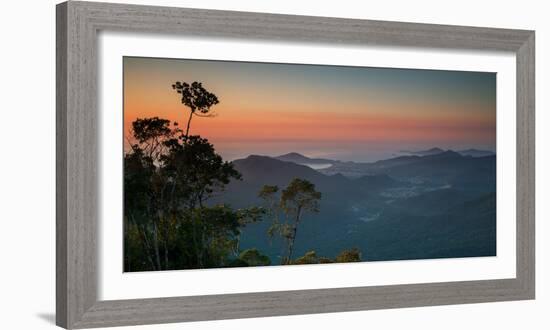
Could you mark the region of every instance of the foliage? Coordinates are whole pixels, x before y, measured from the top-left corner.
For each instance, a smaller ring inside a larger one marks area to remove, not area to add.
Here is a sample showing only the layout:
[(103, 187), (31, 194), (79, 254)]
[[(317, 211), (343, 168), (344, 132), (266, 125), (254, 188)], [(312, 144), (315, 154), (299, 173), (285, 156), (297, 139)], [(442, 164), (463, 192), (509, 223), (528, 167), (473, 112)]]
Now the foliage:
[(138, 119), (132, 123), (132, 132), (135, 142), (131, 147), (131, 151), (126, 154), (124, 163), (125, 240), (125, 266), (127, 270), (155, 270), (212, 267), (223, 266), (231, 256), (236, 253), (240, 234), (240, 227), (246, 224), (259, 221), (261, 217), (261, 209), (256, 207), (248, 209), (234, 210), (225, 205), (210, 206), (205, 204), (212, 195), (221, 190), (232, 180), (240, 180), (240, 175), (229, 162), (224, 161), (207, 139), (196, 136), (186, 137), (181, 130), (167, 120), (155, 117), (151, 118)]
[(198, 136), (181, 136), (178, 138), (173, 138), (165, 142), (168, 152), (159, 158), (163, 175), (169, 179), (168, 190), (171, 197), (176, 198), (174, 207), (185, 205), (191, 209), (198, 205), (203, 206), (206, 200), (210, 199), (215, 191), (223, 190), (224, 186), (228, 184), (232, 179), (240, 179), (241, 175), (236, 171), (231, 163), (224, 161), (220, 155), (216, 153), (214, 147), (205, 139)]
[(165, 136), (169, 136), (171, 132), (170, 125), (170, 121), (165, 119), (161, 119), (157, 117), (152, 118), (136, 119), (132, 124), (133, 133), (134, 137), (140, 143), (147, 143), (151, 141), (156, 141), (160, 144), (158, 139)]
[(320, 264), (334, 263), (333, 262), (333, 260), (329, 259), (331, 258), (323, 257), (319, 257), (319, 259), (318, 259)]
[(185, 136), (185, 138), (189, 136), (190, 125), (193, 115), (205, 117), (211, 117), (214, 115), (211, 111), (211, 107), (219, 103), (217, 96), (204, 88), (201, 83), (197, 82), (196, 81), (190, 84), (178, 81), (171, 85), (172, 87), (177, 93), (181, 95), (181, 103), (190, 109)]
[(361, 260), (361, 253), (358, 248), (354, 248), (350, 250), (345, 250), (340, 253), (335, 259), (334, 261), (338, 263), (355, 262), (360, 262)]
[(282, 191), (281, 200), (281, 207), (284, 212), (293, 216), (298, 220), (300, 220), (301, 212), (309, 211), (312, 212), (319, 212), (319, 201), (321, 198), (321, 193), (315, 190), (315, 185), (312, 183), (304, 179), (294, 178), (285, 190)]
[(269, 257), (262, 254), (257, 250), (257, 249), (253, 248), (252, 249), (248, 249), (241, 252), (239, 255), (238, 259), (239, 259), (244, 262), (249, 266), (267, 266), (271, 264), (271, 261)]
[(341, 251), (339, 255), (335, 259), (331, 259), (326, 257), (319, 257), (315, 251), (307, 251), (304, 255), (293, 260), (289, 263), (294, 265), (313, 264), (338, 263), (357, 262), (361, 262), (361, 254), (359, 250), (355, 248), (354, 249)]
[(307, 251), (305, 255), (298, 258), (293, 261), (292, 260), (292, 264), (297, 264), (295, 265), (304, 264), (315, 264), (319, 263), (319, 259), (315, 251)]
[[(321, 193), (315, 190), (315, 185), (304, 179), (295, 178), (290, 183), (281, 193), (278, 197), (279, 187), (266, 185), (259, 191), (259, 197), (263, 199), (270, 210), (270, 213), (273, 217), (272, 224), (268, 230), (268, 234), (271, 238), (274, 234), (278, 234), (286, 240), (286, 251), (282, 259), (282, 264), (287, 264), (291, 262), (298, 226), (304, 214), (307, 212), (315, 213), (319, 211), (319, 201), (321, 198)], [(283, 221), (280, 220), (280, 214), (284, 217)]]

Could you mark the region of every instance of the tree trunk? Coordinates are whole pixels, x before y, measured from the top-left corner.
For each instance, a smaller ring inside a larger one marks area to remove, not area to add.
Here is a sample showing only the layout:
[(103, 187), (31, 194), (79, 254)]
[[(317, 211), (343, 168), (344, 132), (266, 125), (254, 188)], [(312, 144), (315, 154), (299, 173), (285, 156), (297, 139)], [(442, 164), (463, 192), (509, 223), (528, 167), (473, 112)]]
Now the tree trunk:
[(239, 233), (236, 237), (235, 249), (234, 253), (235, 257), (238, 257), (239, 256), (240, 244), (240, 237), (241, 233), (239, 231)]
[(291, 240), (289, 242), (288, 255), (287, 259), (287, 263), (289, 263), (290, 264), (292, 260), (293, 248), (297, 233), (297, 228), (300, 220), (301, 212), (301, 208), (298, 208), (296, 216), (295, 223), (293, 227), (293, 232)]
[(289, 241), (289, 243), (287, 255), (287, 264), (290, 264), (292, 260), (293, 248), (297, 230), (297, 225), (294, 225), (293, 229), (293, 233), (292, 237)]
[(141, 232), (145, 250), (146, 250), (147, 256), (150, 263), (152, 267), (152, 270), (157, 270), (157, 267), (155, 263), (151, 254), (152, 252), (152, 250), (148, 241), (146, 231), (145, 233), (145, 229), (139, 229), (137, 230)]
[(192, 216), (192, 232), (193, 246), (198, 267), (198, 268), (202, 268), (202, 256), (200, 252), (200, 248), (198, 242), (197, 226), (197, 221), (196, 216)]
[(151, 251), (146, 232), (145, 228), (142, 228), (142, 226), (138, 225), (137, 222), (131, 214), (129, 216), (130, 221), (135, 225), (139, 234), (140, 234), (144, 250), (149, 262), (150, 262), (152, 269), (152, 270), (156, 270), (156, 266), (151, 255)]
[(190, 113), (187, 124), (186, 133), (185, 135), (186, 139), (187, 140), (189, 136), (190, 124), (192, 119), (193, 113), (193, 111), (190, 111)]
[(156, 259), (158, 270), (162, 270), (160, 254), (159, 248), (158, 235), (158, 227), (156, 221), (154, 223), (154, 234), (153, 241), (154, 251)]
[(168, 224), (166, 219), (165, 218), (164, 225), (164, 229), (163, 227), (164, 233), (163, 232), (164, 239), (163, 237), (164, 243), (163, 241), (164, 253), (164, 257), (165, 269), (168, 269), (168, 230)]

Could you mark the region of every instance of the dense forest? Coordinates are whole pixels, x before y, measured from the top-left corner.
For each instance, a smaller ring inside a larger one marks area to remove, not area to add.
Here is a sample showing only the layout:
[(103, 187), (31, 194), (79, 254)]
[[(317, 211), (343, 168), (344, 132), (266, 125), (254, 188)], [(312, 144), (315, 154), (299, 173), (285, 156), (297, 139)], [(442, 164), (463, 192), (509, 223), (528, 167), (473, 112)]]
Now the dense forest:
[[(319, 212), (322, 195), (313, 183), (304, 178), (294, 177), (283, 185), (265, 185), (255, 193), (260, 203), (237, 208), (217, 198), (230, 183), (242, 180), (242, 175), (231, 162), (225, 161), (206, 137), (190, 134), (193, 117), (214, 117), (215, 107), (220, 101), (216, 95), (210, 92), (199, 83), (175, 82), (172, 87), (182, 105), (182, 113), (186, 120), (185, 128), (181, 128), (179, 123), (156, 117), (134, 119), (127, 140), (129, 147), (124, 156), (124, 268), (126, 272), (207, 268), (307, 264), (361, 261), (361, 252), (356, 248), (345, 249), (331, 258), (317, 254), (314, 246), (302, 255), (296, 255), (295, 248), (302, 222), (315, 220), (315, 214)], [(254, 237), (272, 246), (277, 243), (280, 254), (276, 261), (255, 247), (241, 248), (241, 238), (244, 228), (263, 223), (262, 237)]]

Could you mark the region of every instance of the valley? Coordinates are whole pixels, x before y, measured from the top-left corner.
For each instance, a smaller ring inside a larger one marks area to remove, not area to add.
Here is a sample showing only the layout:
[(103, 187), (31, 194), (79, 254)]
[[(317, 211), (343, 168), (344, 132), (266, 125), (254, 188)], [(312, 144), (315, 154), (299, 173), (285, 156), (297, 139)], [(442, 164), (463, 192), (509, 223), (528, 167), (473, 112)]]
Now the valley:
[[(303, 178), (313, 183), (322, 194), (319, 214), (307, 215), (301, 224), (300, 235), (296, 248), (297, 255), (302, 255), (312, 249), (322, 256), (333, 257), (342, 249), (356, 247), (361, 251), (363, 260), (370, 261), (482, 256), (496, 255), (496, 156), (472, 151), (468, 154), (434, 149), (423, 154), (406, 155), (370, 163), (343, 162), (336, 160), (312, 158), (296, 153), (292, 153), (276, 157), (252, 155), (246, 158), (233, 161), (234, 166), (242, 175), (242, 180), (234, 180), (210, 202), (215, 203), (225, 203), (237, 208), (262, 204), (257, 192), (265, 185), (285, 186), (294, 178)], [(241, 241), (242, 248), (257, 247), (273, 260), (281, 259), (280, 242), (266, 238), (265, 234), (270, 224), (267, 220), (244, 229)]]

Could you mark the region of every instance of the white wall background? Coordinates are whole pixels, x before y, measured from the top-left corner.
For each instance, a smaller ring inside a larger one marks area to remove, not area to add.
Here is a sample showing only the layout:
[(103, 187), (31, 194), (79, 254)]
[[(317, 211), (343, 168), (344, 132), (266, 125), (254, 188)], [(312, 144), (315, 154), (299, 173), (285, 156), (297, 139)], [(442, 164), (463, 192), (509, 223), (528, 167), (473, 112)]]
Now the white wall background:
[[(2, 49), (0, 65), (0, 140), (2, 144), (0, 155), (0, 304), (3, 311), (0, 318), (0, 329), (54, 329), (55, 294), (55, 183), (55, 1), (27, 0), (4, 2), (0, 15)], [(495, 303), (297, 316), (135, 327), (146, 329), (282, 329), (286, 328), (323, 329), (343, 328), (348, 329), (384, 328), (389, 329), (415, 328), (430, 329), (550, 329), (550, 238), (550, 228), (546, 222), (550, 215), (549, 195), (550, 155), (544, 142), (550, 139), (549, 130), (545, 127), (549, 120), (550, 95), (546, 92), (550, 89), (549, 67), (550, 63), (550, 23), (545, 1), (528, 0), (516, 1), (490, 0), (430, 1), (426, 0), (376, 1), (316, 1), (278, 0), (264, 1), (242, 0), (134, 1), (115, 1), (117, 2), (279, 13), (480, 26), (533, 29), (537, 32), (537, 295), (536, 301)]]

